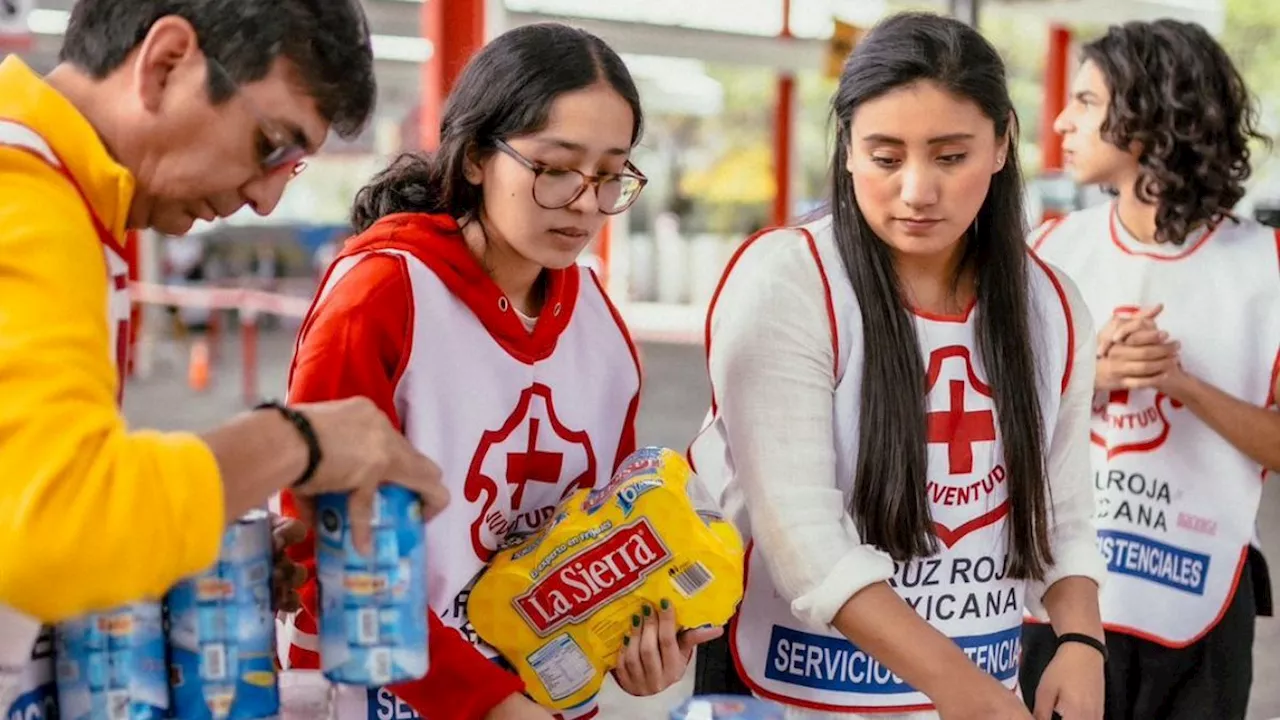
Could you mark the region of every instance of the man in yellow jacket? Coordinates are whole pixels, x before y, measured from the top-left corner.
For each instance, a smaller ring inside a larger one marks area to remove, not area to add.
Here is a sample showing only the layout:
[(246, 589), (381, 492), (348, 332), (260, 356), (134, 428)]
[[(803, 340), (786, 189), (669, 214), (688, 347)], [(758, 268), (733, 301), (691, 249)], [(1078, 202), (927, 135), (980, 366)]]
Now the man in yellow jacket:
[(59, 66), (42, 79), (14, 56), (0, 62), (0, 469), (0, 711), (6, 710), (4, 683), (24, 664), (38, 625), (159, 595), (180, 579), (215, 561), (224, 525), (291, 484), (302, 495), (351, 491), (365, 541), (372, 494), (381, 481), (400, 483), (423, 494), (429, 514), (447, 502), (435, 465), (412, 450), (382, 414), (364, 399), (248, 412), (202, 435), (128, 430), (118, 408), (129, 307), (123, 246), (128, 228), (152, 227), (169, 234), (184, 234), (197, 218), (211, 220), (249, 206), (262, 215), (271, 212), (302, 160), (320, 147), (331, 129), (344, 137), (358, 133), (371, 114), (376, 90), (367, 24), (356, 0), (80, 0), (72, 11)]

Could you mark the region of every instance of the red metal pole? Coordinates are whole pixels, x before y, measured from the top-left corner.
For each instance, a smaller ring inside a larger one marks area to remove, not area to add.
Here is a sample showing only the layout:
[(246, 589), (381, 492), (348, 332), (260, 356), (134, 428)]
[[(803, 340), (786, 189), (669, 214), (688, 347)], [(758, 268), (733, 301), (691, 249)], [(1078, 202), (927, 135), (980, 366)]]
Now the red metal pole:
[(243, 401), (248, 408), (257, 404), (259, 400), (258, 391), (258, 356), (257, 347), (258, 333), (256, 313), (252, 311), (241, 315), (242, 356), (242, 383)]
[[(793, 112), (795, 101), (795, 77), (787, 72), (778, 75), (774, 128), (774, 151), (775, 195), (773, 209), (773, 226), (783, 226), (791, 219), (791, 181), (793, 134), (794, 121)], [(791, 0), (782, 0), (782, 27), (779, 38), (785, 42), (792, 37), (790, 26)]]
[(433, 149), (438, 146), (440, 125), (445, 98), (471, 55), (484, 44), (485, 0), (425, 0), (422, 10), (421, 23), (423, 36), (432, 44), (432, 55), (422, 69), (422, 109), (419, 128), (421, 145), (424, 149)]
[(791, 169), (792, 161), (793, 109), (795, 90), (795, 78), (790, 75), (779, 75), (777, 83), (777, 104), (775, 110), (774, 137), (774, 162), (776, 191), (773, 210), (773, 224), (777, 226), (785, 225), (789, 221), (791, 214)]
[(1068, 67), (1071, 41), (1071, 30), (1058, 25), (1052, 25), (1049, 30), (1049, 40), (1045, 68), (1043, 110), (1041, 124), (1042, 172), (1049, 172), (1063, 170), (1064, 157), (1061, 139), (1053, 128), (1054, 122), (1066, 106), (1069, 71)]
[(222, 315), (224, 310), (213, 305), (209, 310), (209, 316), (206, 331), (206, 335), (208, 342), (211, 367), (216, 366), (220, 359), (220, 344), (223, 334), (223, 320)]

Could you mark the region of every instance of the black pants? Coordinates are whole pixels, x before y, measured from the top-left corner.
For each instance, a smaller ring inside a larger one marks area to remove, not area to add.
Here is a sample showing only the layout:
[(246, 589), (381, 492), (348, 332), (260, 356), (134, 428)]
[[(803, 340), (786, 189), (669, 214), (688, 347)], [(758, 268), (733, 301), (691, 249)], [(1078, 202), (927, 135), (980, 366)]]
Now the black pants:
[(1261, 617), (1270, 617), (1274, 615), (1274, 603), (1269, 570), (1264, 557), (1258, 549), (1251, 546), (1249, 550), (1249, 564), (1252, 571), (1252, 578), (1255, 594), (1257, 615)]
[(737, 695), (753, 695), (737, 672), (732, 656), (728, 639), (731, 625), (726, 625), (721, 637), (698, 646), (695, 659), (695, 676), (694, 695), (714, 694)]
[[(1257, 605), (1250, 556), (1223, 619), (1200, 640), (1184, 648), (1174, 649), (1121, 633), (1107, 633), (1108, 661), (1106, 671), (1105, 720), (1245, 720), (1252, 678), (1252, 653)], [(1033, 702), (1040, 678), (1056, 651), (1056, 637), (1050, 625), (1027, 623), (1023, 630), (1023, 655), (1020, 680), (1024, 698), (1030, 706)]]

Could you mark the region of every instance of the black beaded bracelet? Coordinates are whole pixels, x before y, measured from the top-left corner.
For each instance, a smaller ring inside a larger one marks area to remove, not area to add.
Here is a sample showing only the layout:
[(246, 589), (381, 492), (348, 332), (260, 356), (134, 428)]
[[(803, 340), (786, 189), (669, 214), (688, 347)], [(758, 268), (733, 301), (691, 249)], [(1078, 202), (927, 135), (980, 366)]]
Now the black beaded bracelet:
[(1105, 643), (1089, 635), (1080, 633), (1065, 633), (1057, 637), (1057, 643), (1060, 647), (1063, 643), (1074, 642), (1090, 646), (1096, 650), (1103, 656), (1104, 662), (1108, 660), (1108, 652)]
[(302, 413), (275, 401), (267, 401), (256, 406), (254, 410), (272, 409), (276, 410), (293, 425), (306, 443), (308, 451), (308, 461), (305, 469), (300, 476), (291, 486), (296, 489), (304, 485), (312, 478), (322, 459), (322, 454), (318, 439), (310, 422)]

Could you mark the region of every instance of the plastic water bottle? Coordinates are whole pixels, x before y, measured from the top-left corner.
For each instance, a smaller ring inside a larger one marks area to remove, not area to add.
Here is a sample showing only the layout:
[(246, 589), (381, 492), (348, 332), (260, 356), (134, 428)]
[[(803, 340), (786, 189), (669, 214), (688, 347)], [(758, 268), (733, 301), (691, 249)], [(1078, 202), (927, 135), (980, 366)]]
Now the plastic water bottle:
[(56, 631), (56, 678), (60, 716), (64, 720), (160, 720), (168, 716), (169, 694), (162, 607), (160, 602), (139, 602), (109, 612), (93, 614), (61, 624)]
[(280, 707), (275, 664), (275, 620), (271, 605), (272, 597), (273, 545), (271, 519), (264, 511), (254, 511), (226, 529), (218, 562), (207, 571), (182, 581), (169, 592), (165, 600), (169, 618), (168, 636), (174, 716), (186, 720), (257, 720), (277, 717)]
[(317, 571), (320, 593), (319, 633), (321, 664), (325, 677), (334, 682), (372, 687), (419, 679), (427, 673), (427, 599), (425, 575), (425, 535), (420, 498), (410, 490), (386, 485), (376, 494), (373, 517), (373, 554), (361, 555), (352, 543), (346, 495), (319, 495), (316, 508)]

